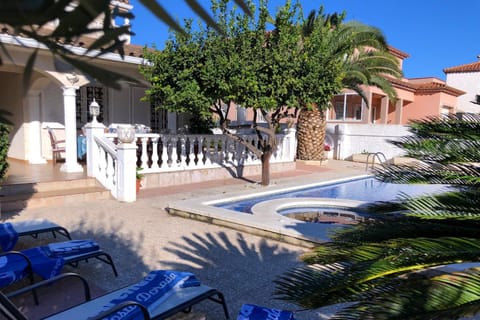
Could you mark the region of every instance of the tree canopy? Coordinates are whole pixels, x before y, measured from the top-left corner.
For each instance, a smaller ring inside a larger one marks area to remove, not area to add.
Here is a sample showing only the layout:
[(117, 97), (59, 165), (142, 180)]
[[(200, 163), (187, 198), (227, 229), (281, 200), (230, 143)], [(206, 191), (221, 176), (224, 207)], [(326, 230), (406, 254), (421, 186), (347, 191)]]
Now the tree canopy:
[[(253, 152), (263, 162), (262, 183), (268, 185), (269, 169), (269, 160), (276, 147), (276, 138), (275, 133), (282, 119), (291, 116), (285, 107), (298, 105), (293, 89), (296, 85), (298, 68), (298, 43), (299, 29), (295, 23), (298, 7), (289, 2), (283, 7), (279, 9), (272, 24), (273, 28), (269, 29), (269, 14), (266, 1), (260, 1), (257, 9), (251, 4), (252, 17), (228, 6), (228, 1), (211, 1), (214, 17), (226, 34), (219, 34), (208, 26), (200, 25), (194, 29), (192, 20), (185, 24), (185, 33), (175, 32), (162, 51), (145, 51), (145, 57), (152, 63), (140, 69), (152, 86), (147, 92), (150, 100), (157, 106), (175, 112), (188, 112), (206, 118), (216, 116), (224, 133)], [(258, 146), (245, 141), (240, 135), (233, 135), (228, 128), (228, 115), (234, 104), (252, 108), (254, 112), (253, 126), (259, 139)], [(261, 124), (260, 118), (266, 122)]]

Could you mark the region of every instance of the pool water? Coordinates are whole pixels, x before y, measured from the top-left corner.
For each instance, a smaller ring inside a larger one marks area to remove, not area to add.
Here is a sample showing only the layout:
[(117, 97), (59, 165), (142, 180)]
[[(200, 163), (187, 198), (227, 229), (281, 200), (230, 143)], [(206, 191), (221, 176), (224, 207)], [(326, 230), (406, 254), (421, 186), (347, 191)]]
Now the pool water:
[(343, 182), (316, 186), (285, 192), (236, 201), (215, 204), (213, 206), (245, 213), (251, 213), (252, 206), (260, 202), (276, 199), (285, 198), (298, 198), (302, 197), (346, 199), (370, 202), (395, 200), (401, 194), (412, 196), (419, 196), (419, 195), (436, 193), (446, 189), (448, 185), (410, 184), (401, 184), (385, 183), (373, 178), (362, 178)]
[(278, 213), (287, 217), (294, 219), (312, 223), (331, 224), (338, 224), (349, 225), (356, 224), (361, 221), (365, 221), (365, 217), (359, 212), (353, 211), (348, 208), (344, 208), (322, 207), (296, 207), (294, 208), (290, 208), (278, 210)]

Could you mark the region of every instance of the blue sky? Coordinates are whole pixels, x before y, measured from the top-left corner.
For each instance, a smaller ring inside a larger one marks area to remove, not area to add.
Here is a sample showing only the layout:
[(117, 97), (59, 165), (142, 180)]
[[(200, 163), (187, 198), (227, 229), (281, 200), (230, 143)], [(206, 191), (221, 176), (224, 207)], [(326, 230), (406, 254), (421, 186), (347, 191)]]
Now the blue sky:
[[(348, 20), (356, 20), (380, 28), (385, 34), (390, 45), (410, 55), (404, 62), (404, 75), (409, 78), (432, 76), (442, 79), (446, 79), (442, 69), (449, 67), (474, 62), (480, 53), (480, 19), (478, 15), (480, 11), (480, 1), (474, 0), (405, 0), (401, 1), (379, 0), (300, 0), (305, 13), (324, 5), (326, 13), (346, 11)], [(136, 34), (132, 39), (132, 43), (142, 45), (150, 45), (154, 43), (160, 48), (168, 37), (168, 27), (154, 17), (136, 0), (131, 0), (135, 17), (132, 23), (132, 29)], [(161, 2), (170, 13), (176, 18), (181, 19), (194, 16), (186, 4), (184, 0), (156, 0)], [(270, 0), (270, 4), (272, 15), (278, 6), (284, 4), (284, 0)], [(210, 0), (200, 0), (205, 8), (209, 8)]]

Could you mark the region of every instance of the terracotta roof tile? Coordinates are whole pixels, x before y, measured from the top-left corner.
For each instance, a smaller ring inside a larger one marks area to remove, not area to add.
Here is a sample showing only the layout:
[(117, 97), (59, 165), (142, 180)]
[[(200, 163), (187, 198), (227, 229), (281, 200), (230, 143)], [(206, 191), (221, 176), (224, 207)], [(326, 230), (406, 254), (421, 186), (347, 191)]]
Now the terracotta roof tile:
[[(428, 94), (440, 92), (444, 92), (457, 97), (464, 94), (466, 93), (453, 87), (449, 86), (443, 81), (438, 79), (430, 78), (425, 78), (425, 82), (419, 82), (420, 78), (408, 79), (398, 79), (386, 76), (389, 82), (396, 88), (406, 90), (412, 92), (416, 94)], [(416, 80), (414, 82), (410, 80)]]
[(480, 70), (480, 61), (479, 61), (471, 63), (447, 68), (443, 69), (443, 72), (446, 73), (456, 73), (475, 72), (479, 72)]
[(410, 55), (400, 50), (389, 45), (388, 47), (388, 51), (395, 56), (401, 59), (404, 59), (410, 57)]
[(444, 83), (434, 82), (427, 82), (425, 83), (421, 83), (416, 85), (416, 89), (417, 89), (416, 93), (420, 94), (424, 94), (440, 92), (444, 92), (457, 97), (461, 95), (465, 94), (465, 92), (450, 86)]

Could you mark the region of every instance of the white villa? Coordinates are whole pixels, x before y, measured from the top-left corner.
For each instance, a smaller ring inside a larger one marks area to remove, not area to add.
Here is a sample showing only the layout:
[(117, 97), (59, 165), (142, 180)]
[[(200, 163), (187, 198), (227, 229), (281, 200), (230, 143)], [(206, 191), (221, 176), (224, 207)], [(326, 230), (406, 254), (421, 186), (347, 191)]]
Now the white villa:
[(455, 87), (465, 92), (466, 93), (458, 97), (458, 112), (471, 113), (480, 113), (480, 61), (476, 61), (471, 63), (450, 67), (443, 70), (446, 75), (446, 83), (451, 86)]
[[(0, 108), (13, 113), (12, 120), (14, 127), (11, 133), (11, 145), (8, 157), (26, 161), (33, 164), (45, 163), (52, 159), (52, 155), (47, 127), (54, 129), (59, 139), (66, 138), (66, 160), (61, 169), (66, 172), (76, 172), (83, 169), (77, 162), (76, 138), (85, 124), (91, 120), (88, 108), (93, 99), (101, 106), (99, 120), (105, 124), (120, 123), (144, 124), (158, 130), (166, 129), (167, 117), (172, 117), (170, 124), (176, 125), (176, 116), (152, 110), (149, 104), (140, 101), (147, 85), (138, 71), (138, 67), (144, 62), (142, 55), (142, 47), (130, 44), (125, 45), (125, 57), (112, 53), (95, 60), (96, 64), (106, 69), (115, 70), (138, 80), (140, 84), (124, 82), (120, 91), (105, 87), (65, 64), (59, 66), (59, 61), (55, 60), (47, 49), (32, 39), (12, 35), (9, 27), (3, 26), (0, 30), (0, 40), (7, 50), (11, 58), (2, 55), (4, 65), (0, 65)], [(23, 77), (24, 68), (33, 49), (40, 47), (28, 93), (24, 94)], [(94, 39), (85, 38), (74, 45), (73, 50), (79, 53), (85, 52), (85, 44)], [(117, 5), (123, 10), (130, 11), (132, 7), (127, 0), (112, 1), (112, 5)]]

